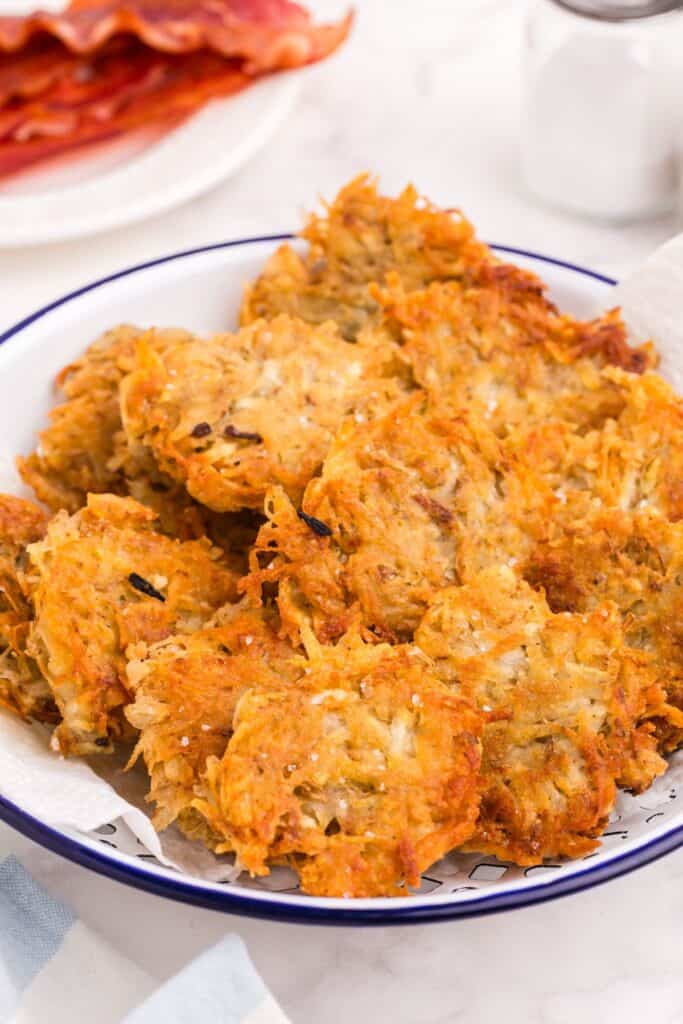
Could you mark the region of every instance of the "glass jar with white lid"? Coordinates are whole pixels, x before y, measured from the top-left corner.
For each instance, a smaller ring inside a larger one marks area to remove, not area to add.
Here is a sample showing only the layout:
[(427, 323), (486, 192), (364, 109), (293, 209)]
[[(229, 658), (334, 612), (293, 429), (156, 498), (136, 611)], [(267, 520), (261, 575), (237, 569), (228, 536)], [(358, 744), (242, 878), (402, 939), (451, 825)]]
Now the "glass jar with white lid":
[(522, 166), (528, 189), (541, 200), (576, 213), (612, 222), (627, 222), (666, 214), (675, 208), (678, 195), (678, 150), (683, 114), (683, 2), (676, 0), (534, 0), (527, 15), (523, 59), (524, 87), (522, 146)]

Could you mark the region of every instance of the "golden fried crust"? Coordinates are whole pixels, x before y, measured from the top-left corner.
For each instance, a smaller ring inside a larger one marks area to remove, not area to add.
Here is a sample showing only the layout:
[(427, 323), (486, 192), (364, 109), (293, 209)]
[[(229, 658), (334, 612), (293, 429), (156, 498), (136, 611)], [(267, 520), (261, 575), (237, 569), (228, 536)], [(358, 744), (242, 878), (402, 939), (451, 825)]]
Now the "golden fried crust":
[(133, 497), (157, 512), (162, 531), (188, 540), (211, 532), (202, 513), (183, 488), (159, 471), (155, 463), (142, 448), (130, 448), (122, 429), (119, 392), (121, 380), (132, 369), (136, 342), (144, 336), (146, 344), (159, 354), (171, 345), (179, 345), (192, 337), (187, 332), (173, 329), (145, 331), (124, 324), (108, 332), (90, 346), (81, 358), (61, 371), (57, 383), (66, 399), (50, 413), (50, 426), (41, 433), (39, 450), (17, 462), (24, 483), (33, 489), (39, 499), (55, 512), (63, 509), (74, 512), (85, 505), (88, 493), (109, 493)]
[[(281, 623), (280, 631), (294, 643), (299, 643), (301, 629), (310, 621), (323, 643), (342, 636), (354, 618), (353, 599), (345, 586), (343, 560), (334, 541), (312, 531), (298, 515), (297, 511), (281, 488), (275, 488), (266, 495), (265, 510), (268, 518), (258, 535), (249, 557), (250, 573), (238, 585), (257, 604), (266, 599), (275, 587)], [(323, 528), (328, 526), (320, 521)]]
[[(61, 371), (57, 383), (67, 400), (50, 412), (51, 425), (40, 435), (40, 451), (19, 462), (23, 478), (35, 491), (38, 497), (55, 511), (65, 508), (73, 512), (84, 505), (87, 493), (125, 493), (122, 473), (112, 464), (117, 434), (121, 429), (118, 392), (120, 382), (132, 362), (136, 341), (144, 332), (132, 326), (123, 325), (106, 333), (89, 347), (81, 358)], [(164, 338), (180, 340), (185, 332), (153, 332), (160, 347)]]
[(118, 405), (118, 388), (122, 374), (118, 360), (130, 357), (140, 330), (131, 326), (123, 325), (108, 332), (91, 345), (80, 359), (63, 369), (57, 379), (57, 385), (67, 399), (50, 413), (50, 427), (41, 432), (39, 450), (28, 457), (18, 459), (19, 470), (26, 484), (32, 487), (38, 498), (54, 511), (65, 508), (73, 512), (84, 505), (87, 492), (118, 491), (118, 475), (109, 469), (116, 431), (121, 429)]
[(213, 831), (225, 838), (217, 849), (235, 850), (240, 863), (254, 875), (268, 874), (268, 862), (286, 861), (299, 873), (303, 891), (331, 896), (374, 896), (407, 894), (407, 886), (419, 885), (421, 872), (472, 833), (477, 813), (481, 717), (434, 678), (418, 654), (405, 647), (366, 644), (353, 635), (337, 646), (315, 649), (295, 684), (275, 687), (266, 679), (258, 678), (237, 704), (233, 735), (222, 758), (209, 758), (205, 780), (206, 796), (194, 803)]
[(513, 432), (504, 442), (504, 451), (526, 451), (536, 470), (559, 499), (557, 514), (568, 524), (591, 513), (596, 507), (635, 511), (650, 510), (673, 522), (683, 518), (683, 449), (679, 441), (683, 433), (683, 403), (659, 374), (649, 372), (638, 377), (610, 367), (602, 373), (617, 387), (621, 409), (616, 417), (606, 420), (599, 429), (585, 431), (566, 421), (555, 419)]
[(202, 503), (219, 512), (248, 508), (261, 509), (267, 487), (278, 483), (297, 501), (312, 475), (319, 468), (334, 433), (344, 415), (360, 410), (383, 409), (403, 389), (399, 365), (391, 346), (367, 344), (351, 346), (344, 342), (333, 325), (315, 328), (283, 316), (269, 323), (261, 321), (235, 335), (222, 336), (166, 349), (163, 360), (143, 343), (138, 348), (137, 368), (122, 384), (122, 406), (126, 431), (131, 445), (144, 444), (154, 455), (162, 469), (187, 486), (189, 493)]
[(287, 674), (294, 651), (278, 638), (272, 625), (260, 610), (228, 606), (212, 625), (186, 636), (177, 635), (152, 647), (145, 657), (129, 662), (128, 683), (136, 698), (125, 710), (126, 718), (140, 734), (133, 759), (143, 756), (151, 779), (150, 799), (156, 806), (154, 825), (162, 830), (177, 819), (185, 830), (195, 835), (199, 823), (207, 824), (192, 808), (197, 783), (209, 756), (222, 756), (231, 733), (234, 710), (241, 695), (258, 679), (276, 684)]
[(363, 624), (388, 640), (410, 639), (432, 595), (443, 587), (467, 578), (487, 565), (521, 555), (538, 519), (540, 533), (545, 530), (545, 505), (555, 499), (509, 457), (503, 460), (498, 440), (484, 427), (463, 417), (442, 416), (419, 394), (394, 406), (388, 414), (367, 424), (345, 423), (329, 450), (321, 475), (310, 482), (301, 505), (308, 520), (300, 518), (281, 492), (271, 492), (265, 506), (270, 522), (262, 528), (252, 552), (250, 577), (241, 584), (257, 599), (261, 588), (277, 582), (278, 604), (285, 630), (294, 638), (303, 621), (311, 621), (316, 633), (324, 642), (344, 633), (359, 606)]
[(409, 187), (395, 200), (378, 195), (375, 182), (366, 176), (360, 176), (343, 188), (331, 206), (327, 207), (323, 216), (312, 215), (302, 235), (309, 246), (303, 258), (288, 245), (282, 246), (269, 261), (260, 277), (246, 292), (241, 313), (241, 324), (286, 313), (314, 324), (334, 320), (347, 340), (354, 340), (361, 329), (376, 318), (378, 303), (368, 290), (369, 282), (383, 282), (387, 272), (396, 270), (407, 290), (419, 288), (431, 281), (464, 277), (470, 268), (490, 256), (487, 248), (475, 238), (472, 226), (458, 211), (442, 211), (421, 199), (414, 188)]
[(109, 495), (90, 495), (87, 507), (70, 517), (62, 511), (51, 521), (44, 540), (30, 547), (29, 581), (35, 612), (29, 647), (50, 685), (63, 718), (52, 744), (65, 755), (107, 751), (122, 732), (121, 708), (129, 699), (125, 678), (126, 650), (130, 645), (155, 643), (176, 632), (189, 632), (200, 627), (222, 604), (235, 598), (235, 576), (221, 565), (218, 552), (206, 541), (179, 542), (154, 532), (155, 514), (134, 501)]
[[(457, 579), (457, 538), (453, 503), (462, 467), (453, 436), (426, 422), (421, 413), (411, 416), (412, 404), (402, 406), (384, 420), (367, 425), (346, 424), (328, 454), (321, 477), (310, 483), (302, 503), (304, 513), (322, 523), (330, 535), (319, 537), (281, 496), (273, 493), (265, 508), (271, 523), (260, 532), (255, 549), (256, 558), (276, 554), (276, 561), (259, 577), (254, 554), (255, 579), (279, 581), (278, 603), (283, 622), (294, 637), (303, 617), (310, 615), (317, 634), (325, 641), (345, 632), (359, 604), (365, 625), (392, 640), (410, 637), (433, 591)], [(473, 473), (485, 474), (485, 468), (475, 463)]]
[(26, 566), (26, 546), (43, 537), (47, 524), (47, 516), (39, 507), (30, 502), (9, 495), (0, 495), (0, 705), (27, 719), (32, 718), (42, 721), (55, 721), (58, 717), (51, 693), (35, 662), (26, 652), (26, 642), (32, 616), (32, 609), (26, 594), (23, 577)]
[(634, 351), (626, 343), (626, 328), (617, 310), (587, 324), (559, 314), (542, 294), (542, 286), (534, 276), (514, 266), (497, 265), (481, 271), (473, 286), (458, 282), (436, 283), (423, 290), (406, 292), (397, 273), (389, 275), (388, 288), (371, 288), (383, 310), (383, 328), (401, 343), (401, 354), (411, 368), (417, 383), (440, 401), (456, 409), (464, 405), (480, 417), (499, 435), (508, 434), (514, 424), (545, 420), (551, 415), (589, 428), (620, 412), (622, 404), (619, 386), (599, 370), (612, 363), (641, 372), (655, 363), (650, 345)]
[(23, 566), (23, 553), (27, 545), (41, 538), (47, 524), (47, 516), (41, 508), (32, 502), (14, 496), (2, 494), (0, 498), (0, 557), (4, 568), (7, 563), (12, 563), (18, 568)]
[(656, 513), (597, 509), (584, 520), (577, 519), (558, 536), (535, 548), (522, 569), (525, 577), (533, 587), (543, 591), (553, 611), (588, 612), (605, 600), (613, 602), (621, 613), (626, 643), (644, 653), (666, 696), (666, 700), (653, 704), (649, 712), (656, 722), (663, 750), (673, 749), (683, 741), (683, 562), (683, 524), (668, 522)]
[(581, 856), (595, 847), (613, 805), (618, 783), (642, 791), (667, 765), (657, 754), (650, 725), (641, 723), (658, 685), (639, 652), (625, 648), (618, 610), (608, 602), (589, 615), (553, 614), (542, 597), (506, 568), (492, 568), (464, 587), (447, 589), (438, 594), (416, 633), (416, 644), (432, 658), (438, 675), (491, 716), (484, 732), (482, 770), (484, 790), (479, 821), (468, 848), (527, 865), (539, 863), (546, 857)]

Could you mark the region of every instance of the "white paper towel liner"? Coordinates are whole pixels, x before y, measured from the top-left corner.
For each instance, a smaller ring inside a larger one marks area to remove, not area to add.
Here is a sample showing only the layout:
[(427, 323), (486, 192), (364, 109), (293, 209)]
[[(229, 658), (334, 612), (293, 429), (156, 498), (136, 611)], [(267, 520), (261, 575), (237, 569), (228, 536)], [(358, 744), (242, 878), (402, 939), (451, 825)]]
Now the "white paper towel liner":
[(683, 393), (683, 234), (679, 234), (655, 251), (638, 270), (624, 278), (615, 289), (615, 305), (620, 305), (629, 328), (632, 341), (638, 343), (651, 337), (661, 357), (659, 371), (676, 389), (679, 393)]

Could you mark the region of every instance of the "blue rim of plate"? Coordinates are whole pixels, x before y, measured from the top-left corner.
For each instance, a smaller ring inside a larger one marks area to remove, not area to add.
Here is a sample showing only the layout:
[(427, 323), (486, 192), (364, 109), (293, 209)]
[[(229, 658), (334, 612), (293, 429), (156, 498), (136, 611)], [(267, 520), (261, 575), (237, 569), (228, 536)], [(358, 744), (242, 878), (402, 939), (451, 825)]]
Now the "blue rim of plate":
[[(646, 865), (683, 845), (683, 824), (636, 848), (587, 867), (567, 877), (502, 893), (490, 893), (469, 901), (449, 903), (437, 900), (419, 905), (369, 908), (319, 906), (303, 897), (297, 897), (295, 902), (274, 901), (231, 891), (231, 887), (219, 890), (206, 888), (183, 879), (154, 873), (130, 863), (116, 861), (94, 848), (87, 846), (41, 822), (10, 801), (0, 796), (0, 820), (40, 845), (79, 865), (111, 879), (175, 901), (218, 911), (283, 922), (336, 925), (377, 925), (421, 923), (478, 916), (529, 906), (588, 889)], [(64, 295), (23, 319), (0, 335), (1, 345), (54, 310), (92, 291), (125, 277), (154, 267), (199, 254), (267, 242), (283, 242), (292, 238), (292, 234), (272, 234), (229, 241), (191, 249), (148, 261), (114, 273)], [(491, 247), (499, 252), (523, 257), (562, 268), (612, 286), (617, 283), (614, 279), (579, 265), (519, 248), (495, 244)]]

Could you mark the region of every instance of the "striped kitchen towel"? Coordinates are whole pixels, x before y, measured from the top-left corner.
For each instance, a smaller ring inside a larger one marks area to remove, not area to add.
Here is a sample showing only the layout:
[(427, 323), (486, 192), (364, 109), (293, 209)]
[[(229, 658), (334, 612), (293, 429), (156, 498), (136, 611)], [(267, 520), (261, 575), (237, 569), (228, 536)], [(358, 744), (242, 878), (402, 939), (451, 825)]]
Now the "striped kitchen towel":
[(53, 899), (29, 876), (13, 856), (0, 863), (0, 1024), (63, 1024), (93, 1020), (102, 1024), (288, 1024), (287, 1019), (257, 974), (239, 937), (230, 934), (160, 987), (152, 977), (91, 932), (67, 908)]

